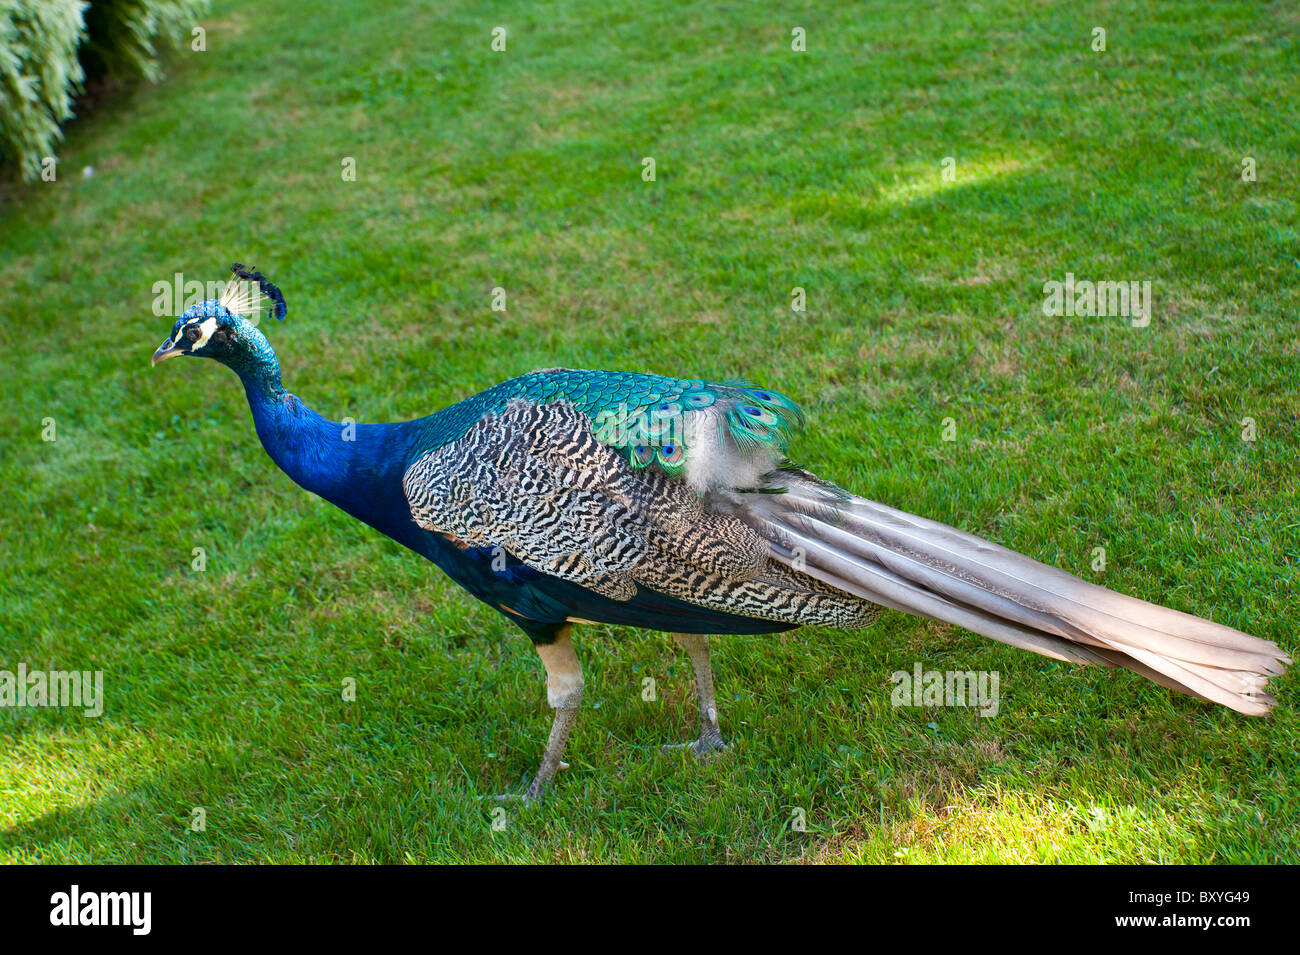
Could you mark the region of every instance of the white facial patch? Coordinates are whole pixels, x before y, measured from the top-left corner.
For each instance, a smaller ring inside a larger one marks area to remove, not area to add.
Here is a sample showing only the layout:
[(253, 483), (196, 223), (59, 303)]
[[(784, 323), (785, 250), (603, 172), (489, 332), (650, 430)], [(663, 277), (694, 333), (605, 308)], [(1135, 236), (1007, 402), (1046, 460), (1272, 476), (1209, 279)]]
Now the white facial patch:
[(191, 343), (191, 350), (196, 350), (205, 345), (217, 329), (218, 322), (216, 317), (212, 317), (205, 320), (198, 325), (201, 333), (200, 337)]

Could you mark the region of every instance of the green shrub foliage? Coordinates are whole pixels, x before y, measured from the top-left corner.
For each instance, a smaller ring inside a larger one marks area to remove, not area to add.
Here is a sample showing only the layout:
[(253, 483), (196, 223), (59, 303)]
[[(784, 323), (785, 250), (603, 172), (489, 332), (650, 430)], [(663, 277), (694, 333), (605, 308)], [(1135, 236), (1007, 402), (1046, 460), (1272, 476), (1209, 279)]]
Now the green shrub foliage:
[(25, 178), (34, 179), (41, 171), (42, 159), (53, 152), (54, 145), (61, 137), (60, 124), (72, 116), (72, 98), (80, 89), (84, 75), (77, 53), (85, 34), (83, 14), (88, 5), (80, 0), (0, 0), (0, 154), (18, 163)]
[(206, 5), (204, 0), (92, 0), (86, 15), (87, 39), (82, 51), (82, 62), (91, 76), (104, 72), (120, 76), (139, 75), (154, 83), (162, 76), (157, 52), (159, 46), (178, 46), (190, 33)]
[(161, 76), (160, 47), (179, 45), (190, 33), (207, 4), (204, 0), (49, 0), (0, 0), (0, 159), (17, 164), (24, 178), (35, 179), (62, 136), (60, 125), (72, 116), (73, 103), (87, 75), (107, 74), (121, 78), (142, 77), (155, 83)]

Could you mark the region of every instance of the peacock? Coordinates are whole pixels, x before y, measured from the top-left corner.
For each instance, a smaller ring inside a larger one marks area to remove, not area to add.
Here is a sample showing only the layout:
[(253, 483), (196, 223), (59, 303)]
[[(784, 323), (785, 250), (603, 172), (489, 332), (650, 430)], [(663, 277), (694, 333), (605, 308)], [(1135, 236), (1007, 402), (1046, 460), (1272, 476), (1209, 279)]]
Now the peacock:
[(1059, 661), (1128, 669), (1167, 687), (1252, 715), (1264, 715), (1274, 705), (1265, 685), (1292, 661), (1276, 644), (1213, 622), (1117, 593), (958, 529), (859, 497), (791, 463), (785, 450), (805, 418), (790, 397), (743, 381), (714, 382), (650, 374), (551, 368), (513, 378), (426, 417), (398, 423), (356, 424), (327, 420), (284, 388), (276, 354), (258, 325), (264, 310), (283, 321), (288, 310), (281, 291), (257, 270), (236, 263), (221, 295), (186, 308), (151, 362), (184, 355), (216, 359), (240, 376), (262, 447), (293, 481), (432, 562), (465, 590), (510, 620), (531, 639), (544, 667), (552, 723), (539, 768), (521, 797), (530, 802), (541, 798), (558, 770), (582, 700), (584, 680), (571, 637), (573, 625), (594, 622), (667, 631), (688, 657), (694, 673), (701, 730), (689, 749), (702, 758), (725, 749), (713, 687), (708, 635), (769, 634), (806, 626), (865, 628), (886, 608), (946, 622)]

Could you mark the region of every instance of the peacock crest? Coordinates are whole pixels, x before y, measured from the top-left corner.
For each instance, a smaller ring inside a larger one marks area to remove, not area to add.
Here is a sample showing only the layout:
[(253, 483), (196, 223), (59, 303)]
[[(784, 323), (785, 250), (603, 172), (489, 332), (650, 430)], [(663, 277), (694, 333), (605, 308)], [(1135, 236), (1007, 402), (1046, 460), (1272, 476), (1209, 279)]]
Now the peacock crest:
[(268, 280), (254, 267), (246, 267), (240, 263), (233, 263), (230, 268), (233, 275), (226, 285), (217, 303), (233, 314), (243, 317), (254, 325), (258, 324), (263, 308), (269, 306), (270, 313), (283, 322), (287, 313), (287, 304), (279, 288)]

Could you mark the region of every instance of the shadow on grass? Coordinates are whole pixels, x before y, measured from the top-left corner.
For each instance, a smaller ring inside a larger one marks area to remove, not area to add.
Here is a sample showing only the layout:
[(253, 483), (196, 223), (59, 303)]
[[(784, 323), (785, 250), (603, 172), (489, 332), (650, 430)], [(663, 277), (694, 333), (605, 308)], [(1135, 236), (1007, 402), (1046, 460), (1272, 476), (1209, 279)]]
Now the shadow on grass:
[[(1281, 861), (1295, 848), (1295, 833), (1272, 813), (1286, 811), (1286, 759), (1271, 759), (1246, 720), (1167, 693), (1126, 673), (1076, 670), (985, 645), (949, 630), (924, 664), (1001, 668), (1007, 680), (1003, 717), (985, 721), (964, 710), (891, 709), (887, 673), (910, 667), (913, 650), (880, 650), (869, 641), (810, 630), (805, 639), (722, 649), (720, 704), (733, 751), (709, 764), (658, 752), (658, 743), (693, 735), (694, 707), (682, 666), (665, 679), (665, 705), (652, 711), (611, 691), (640, 674), (650, 653), (669, 654), (656, 637), (632, 636), (630, 650), (588, 667), (588, 705), (567, 753), (572, 764), (544, 805), (526, 810), (507, 806), (503, 829), (494, 829), (492, 792), (519, 788), (536, 763), (550, 716), (519, 680), (536, 676), (526, 643), (500, 660), (502, 683), (449, 705), (421, 707), (400, 690), (375, 696), (355, 720), (341, 720), (327, 707), (308, 707), (288, 726), (272, 712), (234, 718), (219, 731), (160, 720), (138, 711), (108, 735), (149, 739), (133, 756), (67, 772), (96, 792), (85, 801), (40, 813), (0, 834), (0, 852), (17, 861), (151, 862), (740, 861)], [(413, 682), (427, 670), (416, 653), (382, 675)], [(100, 728), (87, 722), (71, 733), (91, 748)], [(885, 633), (915, 639), (915, 622), (888, 625)], [(610, 638), (605, 634), (583, 654), (592, 663)], [(205, 831), (190, 831), (196, 806), (206, 812)], [(791, 828), (797, 809), (805, 810), (809, 832)], [(1256, 770), (1252, 791), (1229, 780)], [(1270, 775), (1252, 762), (1262, 756), (1274, 767)], [(1243, 725), (1235, 744), (1215, 749)]]

